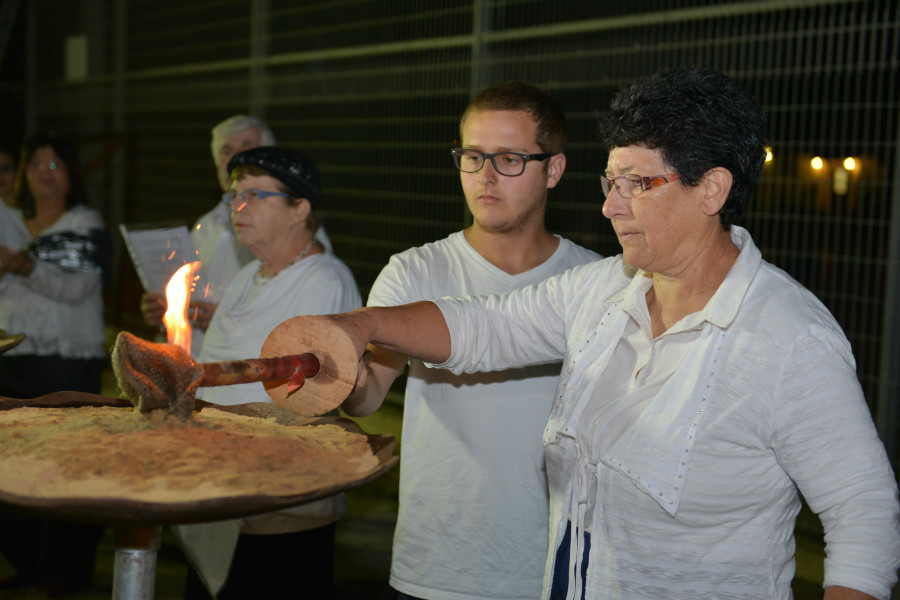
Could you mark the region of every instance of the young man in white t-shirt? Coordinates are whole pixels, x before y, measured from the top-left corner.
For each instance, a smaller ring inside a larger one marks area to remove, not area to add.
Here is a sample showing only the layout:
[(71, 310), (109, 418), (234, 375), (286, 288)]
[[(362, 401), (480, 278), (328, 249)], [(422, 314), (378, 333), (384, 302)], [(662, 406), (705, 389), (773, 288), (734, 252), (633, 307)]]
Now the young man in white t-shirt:
[[(399, 515), (394, 540), (390, 583), (402, 598), (437, 600), (530, 599), (539, 597), (548, 544), (548, 501), (541, 436), (548, 417), (560, 368), (557, 364), (499, 372), (456, 376), (446, 371), (426, 369), (419, 360), (411, 360), (404, 406)], [(471, 103), (460, 120), (461, 147), (452, 151), (473, 224), (445, 239), (394, 255), (373, 284), (367, 305), (386, 306), (444, 297), (508, 292), (601, 257), (547, 231), (544, 220), (548, 193), (559, 181), (565, 169), (565, 118), (559, 105), (546, 93), (525, 83), (509, 82), (483, 90)], [(359, 387), (341, 407), (350, 415), (366, 415), (378, 409), (391, 385), (407, 364), (408, 357), (370, 346), (374, 356)]]

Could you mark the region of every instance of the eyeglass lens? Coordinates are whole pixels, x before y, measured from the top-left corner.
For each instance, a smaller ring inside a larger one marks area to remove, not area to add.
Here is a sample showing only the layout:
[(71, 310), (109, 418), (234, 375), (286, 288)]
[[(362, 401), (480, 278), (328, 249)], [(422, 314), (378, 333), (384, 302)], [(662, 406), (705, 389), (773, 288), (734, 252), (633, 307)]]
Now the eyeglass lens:
[(491, 154), (487, 154), (474, 150), (462, 150), (454, 153), (454, 158), (457, 168), (461, 171), (469, 173), (479, 172), (483, 168), (485, 159), (490, 159), (494, 169), (502, 175), (511, 176), (518, 176), (524, 172), (526, 161), (522, 155), (510, 152)]
[(617, 193), (623, 198), (632, 198), (635, 194), (639, 194), (643, 191), (642, 184), (642, 178), (636, 174), (629, 176), (621, 176), (611, 179), (601, 175), (601, 186), (604, 196), (608, 196), (614, 186)]
[(39, 162), (28, 164), (29, 169), (36, 170), (45, 170), (43, 169), (56, 170), (59, 166), (58, 162), (52, 161), (48, 163)]
[(678, 173), (671, 173), (664, 175), (647, 176), (633, 175), (623, 175), (610, 179), (601, 175), (601, 186), (604, 196), (608, 196), (614, 186), (620, 197), (628, 199), (641, 194), (643, 191), (659, 187), (680, 179)]
[(254, 189), (251, 189), (238, 192), (233, 191), (226, 193), (226, 200), (233, 203), (236, 199), (240, 199), (244, 202), (254, 202), (265, 198), (274, 196), (281, 197), (290, 197), (290, 194)]

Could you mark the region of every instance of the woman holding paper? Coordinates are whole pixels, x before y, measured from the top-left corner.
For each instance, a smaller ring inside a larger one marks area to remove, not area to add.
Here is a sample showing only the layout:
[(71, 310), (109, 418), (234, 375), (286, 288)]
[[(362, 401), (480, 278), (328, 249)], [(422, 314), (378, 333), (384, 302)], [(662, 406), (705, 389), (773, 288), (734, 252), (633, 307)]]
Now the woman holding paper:
[[(0, 356), (0, 396), (29, 399), (59, 390), (99, 393), (102, 367), (106, 358), (102, 294), (103, 274), (109, 259), (109, 242), (100, 213), (84, 205), (86, 194), (80, 180), (80, 167), (74, 147), (59, 138), (41, 135), (28, 139), (22, 150), (15, 184), (17, 209), (0, 202), (0, 330), (25, 333), (25, 339), (16, 347)], [(41, 583), (64, 591), (88, 588), (91, 582), (95, 552), (102, 528), (70, 524), (48, 523), (36, 519), (10, 518), (2, 515), (0, 550), (17, 570), (19, 583)], [(39, 548), (42, 537), (49, 541), (46, 548)]]

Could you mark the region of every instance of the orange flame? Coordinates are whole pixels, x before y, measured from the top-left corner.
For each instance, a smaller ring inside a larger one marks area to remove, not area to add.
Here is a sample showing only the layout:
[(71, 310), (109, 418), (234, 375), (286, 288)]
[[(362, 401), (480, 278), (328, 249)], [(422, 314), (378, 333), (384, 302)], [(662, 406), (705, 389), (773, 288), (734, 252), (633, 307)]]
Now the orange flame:
[(187, 311), (194, 273), (200, 266), (200, 261), (195, 261), (184, 265), (174, 273), (166, 287), (167, 310), (164, 315), (163, 319), (167, 332), (167, 341), (180, 347), (190, 354), (191, 347), (191, 328), (187, 319)]

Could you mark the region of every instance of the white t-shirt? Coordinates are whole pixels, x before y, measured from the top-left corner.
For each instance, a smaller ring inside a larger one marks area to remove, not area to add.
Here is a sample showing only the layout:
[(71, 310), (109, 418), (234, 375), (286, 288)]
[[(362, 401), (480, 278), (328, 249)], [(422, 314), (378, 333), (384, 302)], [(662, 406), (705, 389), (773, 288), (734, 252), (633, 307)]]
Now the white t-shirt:
[[(361, 298), (352, 274), (345, 264), (328, 252), (310, 256), (286, 268), (263, 285), (256, 285), (253, 280), (261, 262), (255, 260), (240, 270), (224, 294), (212, 319), (198, 359), (199, 363), (244, 359), (258, 357), (264, 342), (273, 329), (282, 322), (295, 316), (339, 313), (351, 311), (361, 306)], [(198, 395), (208, 402), (230, 405), (251, 402), (271, 402), (261, 382), (200, 389)]]
[[(265, 339), (276, 326), (294, 316), (346, 312), (361, 307), (361, 298), (350, 268), (329, 252), (308, 257), (286, 268), (263, 285), (256, 285), (253, 279), (261, 263), (256, 259), (241, 269), (226, 290), (208, 328), (198, 360), (204, 362), (235, 360), (258, 357)], [(210, 591), (215, 595), (224, 583), (238, 538), (239, 533), (260, 534), (287, 533), (321, 527), (338, 520), (346, 511), (345, 495), (336, 495), (286, 509), (236, 520), (177, 526), (173, 529), (185, 552)], [(256, 402), (271, 402), (262, 384), (254, 383), (198, 389), (197, 396), (208, 402), (226, 405)]]
[[(437, 600), (484, 599), (534, 599), (540, 595), (542, 574), (547, 553), (548, 499), (541, 441), (559, 375), (560, 363), (495, 373), (455, 376), (448, 372), (425, 368), (421, 361), (412, 361), (407, 382), (403, 423), (399, 515), (395, 534), (390, 584), (407, 595)], [(470, 245), (461, 231), (445, 239), (394, 255), (371, 288), (369, 306), (387, 306), (452, 295), (502, 293), (538, 282), (567, 268), (600, 259), (598, 255), (562, 238), (556, 251), (547, 261), (526, 273), (511, 275), (491, 264)]]

